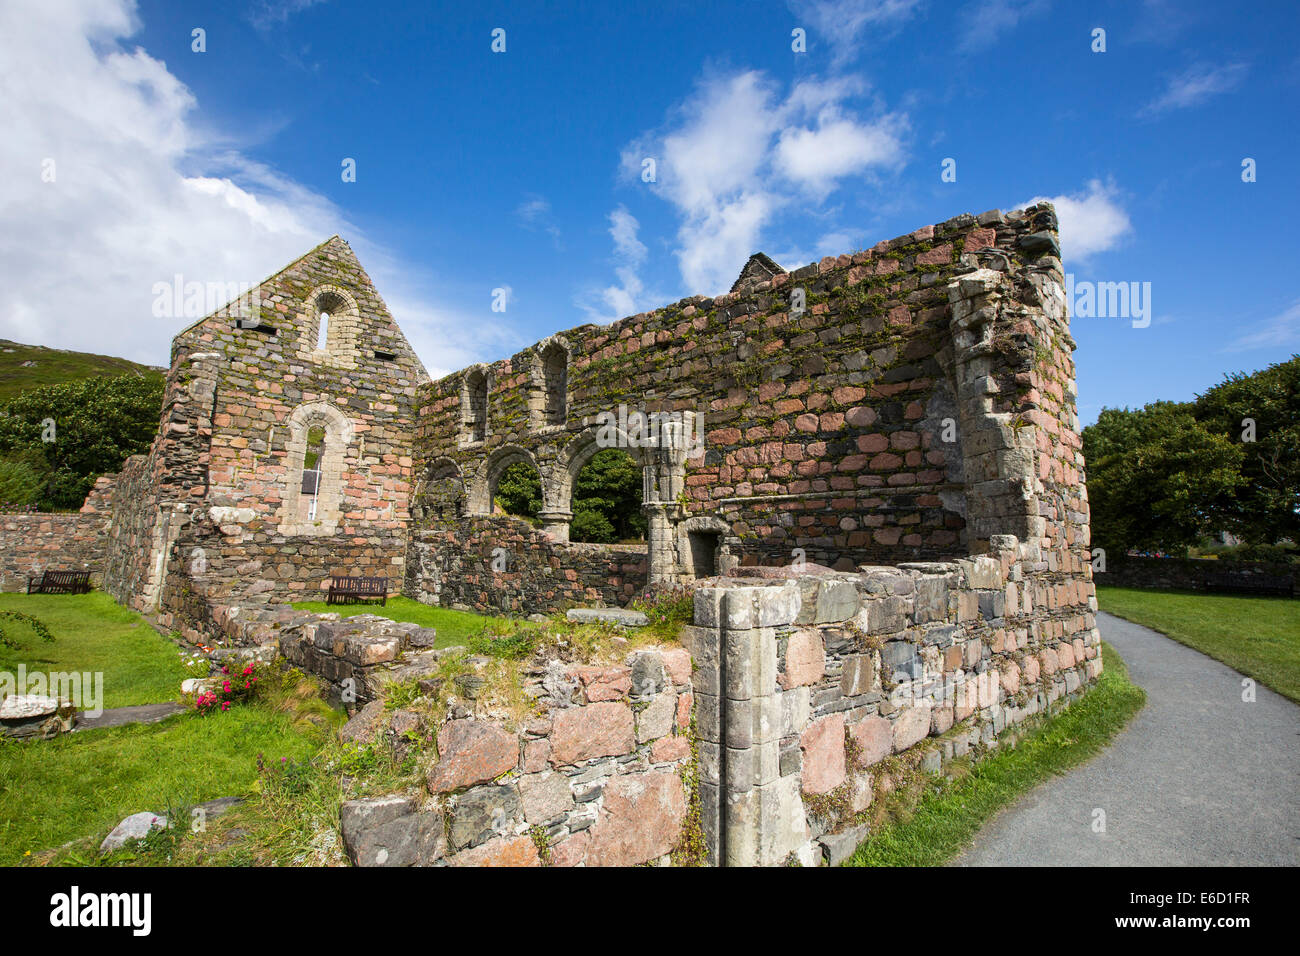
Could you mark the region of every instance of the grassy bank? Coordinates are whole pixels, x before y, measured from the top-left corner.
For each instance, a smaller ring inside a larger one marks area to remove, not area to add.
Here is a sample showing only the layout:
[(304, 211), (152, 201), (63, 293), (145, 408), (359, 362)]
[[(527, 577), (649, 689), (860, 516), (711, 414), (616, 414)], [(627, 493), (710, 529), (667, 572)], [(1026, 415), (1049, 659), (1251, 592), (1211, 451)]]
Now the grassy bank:
[(110, 596), (99, 591), (81, 595), (46, 595), (0, 594), (0, 608), (24, 612), (43, 621), (54, 635), (54, 642), (43, 641), (25, 624), (6, 620), (5, 629), (19, 647), (0, 646), (0, 671), (15, 673), (22, 663), (28, 672), (103, 673), (104, 708), (172, 701), (178, 698), (181, 681), (186, 677), (178, 648), (151, 628), (137, 613), (117, 605)]
[[(268, 762), (304, 760), (316, 752), (340, 719), (315, 694), (315, 686), (295, 679), (271, 688), (263, 700), (206, 716), (186, 712), (155, 724), (76, 732), (50, 740), (0, 740), (0, 865), (45, 860), (46, 851), (73, 844), (56, 855), (61, 862), (96, 861), (98, 843), (122, 818), (142, 810), (165, 815), (217, 797), (243, 795), (258, 780), (257, 757), (260, 752)], [(76, 596), (0, 595), (0, 608), (20, 610), (44, 621), (55, 637), (52, 642), (43, 641), (24, 623), (5, 621), (6, 630), (18, 647), (0, 646), (0, 671), (15, 672), (21, 663), (29, 671), (103, 673), (106, 708), (176, 700), (185, 674), (177, 648), (132, 611), (120, 607), (102, 592)]]
[(1257, 597), (1097, 586), (1099, 609), (1162, 633), (1213, 658), (1262, 683), (1294, 701), (1300, 702), (1300, 600), (1277, 597)]
[(1083, 763), (1103, 750), (1144, 704), (1146, 693), (1130, 681), (1122, 660), (1110, 645), (1103, 644), (1104, 672), (1092, 689), (1063, 711), (1028, 730), (1015, 747), (999, 751), (974, 764), (954, 764), (955, 777), (933, 777), (930, 787), (903, 788), (890, 796), (885, 819), (845, 865), (864, 866), (941, 866), (965, 848), (988, 819), (1042, 782)]
[(124, 817), (144, 810), (163, 815), (216, 797), (245, 795), (257, 778), (257, 755), (263, 753), (267, 761), (304, 760), (318, 749), (323, 735), (288, 715), (260, 705), (250, 705), (207, 716), (185, 713), (156, 724), (73, 733), (48, 741), (0, 742), (0, 865), (11, 865), (74, 840), (81, 844), (64, 855), (63, 862), (94, 861), (99, 841)]

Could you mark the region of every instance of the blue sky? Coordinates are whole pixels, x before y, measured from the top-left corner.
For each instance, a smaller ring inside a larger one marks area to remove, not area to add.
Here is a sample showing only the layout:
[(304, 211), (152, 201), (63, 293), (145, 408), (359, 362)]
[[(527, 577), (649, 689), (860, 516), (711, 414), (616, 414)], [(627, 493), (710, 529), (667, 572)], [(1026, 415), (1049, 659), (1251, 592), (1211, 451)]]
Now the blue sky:
[[(959, 5), (929, 0), (792, 0), (788, 3), (437, 3), (253, 0), (201, 3), (112, 0), (23, 0), (0, 11), (0, 173), (13, 188), (0, 201), (5, 287), (0, 293), (0, 336), (165, 364), (170, 337), (191, 318), (151, 314), (151, 291), (159, 280), (257, 281), (336, 231), (350, 241), (433, 375), (504, 356), (554, 331), (650, 309), (692, 294), (725, 292), (749, 253), (762, 249), (789, 269), (955, 216), (1052, 197), (1061, 213), (1066, 268), (1077, 280), (1151, 283), (1152, 322), (1140, 329), (1126, 318), (1075, 317), (1081, 417), (1090, 422), (1102, 407), (1190, 397), (1231, 371), (1256, 369), (1300, 351), (1300, 305), (1290, 225), (1298, 219), (1296, 106), (1300, 77), (1295, 4), (1109, 3), (985, 0)], [(496, 288), (509, 289), (505, 315), (490, 310)], [(493, 28), (505, 29), (505, 53), (491, 51)], [(1244, 158), (1256, 160), (1256, 182), (1241, 181)], [(956, 182), (941, 181), (943, 160), (956, 160)], [(644, 158), (656, 159), (656, 182), (642, 181)], [(356, 182), (341, 179), (343, 159), (356, 160)], [(794, 29), (806, 31), (806, 53), (792, 50)], [(193, 29), (205, 30), (206, 52), (193, 51)], [(1105, 52), (1092, 52), (1097, 27), (1105, 30)], [(53, 159), (56, 179), (39, 175)]]

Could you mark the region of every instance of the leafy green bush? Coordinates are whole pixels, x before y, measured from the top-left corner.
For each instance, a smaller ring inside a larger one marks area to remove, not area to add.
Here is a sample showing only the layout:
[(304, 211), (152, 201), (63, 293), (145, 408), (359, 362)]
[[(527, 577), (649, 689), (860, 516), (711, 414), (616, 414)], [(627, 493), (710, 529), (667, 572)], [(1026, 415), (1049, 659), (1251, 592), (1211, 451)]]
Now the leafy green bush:
[(613, 543), (616, 539), (616, 534), (613, 526), (603, 513), (597, 510), (584, 509), (575, 511), (574, 517), (570, 525), (570, 540), (578, 542), (601, 543)]
[(41, 475), (41, 490), (33, 502), (41, 511), (70, 510), (79, 508), (99, 475), (118, 471), (128, 456), (148, 452), (159, 425), (164, 384), (161, 376), (130, 374), (109, 378), (94, 378), (28, 389), (0, 405), (0, 457), (12, 463), (21, 461), (21, 466), (10, 465), (8, 480), (16, 491), (28, 487), (33, 469)]

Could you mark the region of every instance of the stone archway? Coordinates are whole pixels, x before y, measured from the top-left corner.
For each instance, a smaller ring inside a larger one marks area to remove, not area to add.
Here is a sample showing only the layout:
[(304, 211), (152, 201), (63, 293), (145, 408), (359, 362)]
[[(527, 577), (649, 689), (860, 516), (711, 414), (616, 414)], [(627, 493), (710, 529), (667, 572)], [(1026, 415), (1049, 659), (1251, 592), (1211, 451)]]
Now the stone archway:
[(546, 489), (545, 478), (532, 453), (523, 447), (516, 445), (505, 445), (492, 452), (479, 466), (470, 487), (467, 502), (467, 512), (472, 515), (490, 515), (492, 511), (492, 500), (495, 486), (501, 475), (510, 465), (521, 462), (528, 464), (542, 476), (543, 497), (545, 501)]
[[(327, 402), (314, 402), (298, 406), (291, 415), (288, 424), (289, 434), (285, 458), (285, 481), (278, 532), (285, 535), (333, 535), (342, 517), (344, 462), (354, 436), (354, 424), (339, 408)], [(320, 429), (324, 435), (315, 469), (307, 469), (308, 435), (314, 429)]]
[(627, 435), (616, 427), (607, 430), (603, 427), (594, 427), (578, 433), (562, 450), (554, 466), (542, 474), (544, 507), (541, 516), (544, 529), (557, 540), (569, 541), (569, 524), (573, 517), (572, 503), (574, 486), (581, 471), (599, 452), (608, 448), (616, 448), (626, 452), (643, 473), (643, 485), (642, 502), (645, 503), (645, 470), (649, 464), (644, 448), (631, 441)]

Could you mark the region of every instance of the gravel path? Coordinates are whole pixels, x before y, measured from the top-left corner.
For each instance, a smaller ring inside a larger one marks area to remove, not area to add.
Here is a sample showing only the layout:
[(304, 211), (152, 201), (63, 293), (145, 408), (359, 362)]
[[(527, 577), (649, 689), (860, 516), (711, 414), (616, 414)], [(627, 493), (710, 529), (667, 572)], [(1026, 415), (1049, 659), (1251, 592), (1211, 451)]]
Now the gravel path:
[[(1097, 615), (1103, 638), (1116, 648), (1127, 663), (1132, 680), (1147, 691), (1147, 704), (1105, 752), (1064, 776), (1046, 782), (988, 824), (953, 865), (1089, 865), (1098, 866), (1300, 865), (1300, 707), (1257, 683), (1254, 703), (1242, 702), (1242, 674), (1154, 631), (1106, 614)], [(1096, 809), (1105, 812), (1105, 833), (1093, 832)]]

